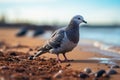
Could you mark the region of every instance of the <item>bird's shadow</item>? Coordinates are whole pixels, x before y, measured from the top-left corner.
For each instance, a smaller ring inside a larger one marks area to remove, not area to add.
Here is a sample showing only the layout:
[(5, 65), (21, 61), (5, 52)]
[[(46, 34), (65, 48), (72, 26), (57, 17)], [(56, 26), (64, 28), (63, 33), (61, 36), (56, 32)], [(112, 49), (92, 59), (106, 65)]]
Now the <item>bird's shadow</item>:
[(61, 63), (98, 63), (100, 61), (96, 60), (91, 60), (88, 59), (84, 60), (72, 60), (64, 61)]

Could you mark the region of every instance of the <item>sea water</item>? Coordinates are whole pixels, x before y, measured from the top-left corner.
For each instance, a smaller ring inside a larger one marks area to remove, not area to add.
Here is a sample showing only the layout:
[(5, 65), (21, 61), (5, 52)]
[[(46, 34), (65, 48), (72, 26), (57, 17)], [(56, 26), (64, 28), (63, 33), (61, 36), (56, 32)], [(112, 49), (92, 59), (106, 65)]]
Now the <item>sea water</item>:
[(112, 26), (114, 27), (98, 27), (100, 28), (95, 27), (89, 28), (91, 27), (80, 27), (80, 38), (83, 39), (95, 40), (98, 41), (108, 44), (118, 45), (119, 47), (120, 43), (120, 27), (116, 27)]
[(103, 55), (110, 56), (113, 58), (100, 58), (94, 57), (89, 59), (99, 60), (100, 62), (100, 63), (115, 64), (117, 64), (113, 61), (116, 60), (120, 60), (120, 50), (119, 51), (115, 50), (116, 49), (111, 49), (111, 47), (119, 47), (119, 50), (120, 48), (120, 27), (116, 27), (112, 26), (114, 27), (98, 27), (100, 28), (96, 27), (91, 27), (93, 28), (89, 27), (81, 27), (80, 30), (80, 45), (83, 46), (90, 46), (92, 46), (86, 49), (85, 47), (83, 49), (84, 51), (88, 51), (88, 52), (90, 51), (102, 54)]

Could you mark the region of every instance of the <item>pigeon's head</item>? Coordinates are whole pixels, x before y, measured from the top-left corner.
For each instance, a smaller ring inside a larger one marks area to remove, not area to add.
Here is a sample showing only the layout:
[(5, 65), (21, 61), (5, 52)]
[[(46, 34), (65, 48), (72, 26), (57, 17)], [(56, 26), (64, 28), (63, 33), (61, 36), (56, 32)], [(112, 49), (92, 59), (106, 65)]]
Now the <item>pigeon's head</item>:
[(73, 17), (72, 20), (73, 21), (77, 23), (78, 24), (83, 23), (87, 23), (81, 15), (77, 15)]

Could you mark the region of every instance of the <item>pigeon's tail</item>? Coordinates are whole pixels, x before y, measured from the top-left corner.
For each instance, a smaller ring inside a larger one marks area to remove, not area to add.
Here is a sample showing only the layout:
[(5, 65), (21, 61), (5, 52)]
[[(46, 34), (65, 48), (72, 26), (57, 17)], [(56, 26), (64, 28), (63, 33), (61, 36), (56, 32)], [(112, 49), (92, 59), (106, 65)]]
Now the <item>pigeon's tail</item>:
[(45, 53), (49, 51), (49, 50), (53, 48), (49, 45), (46, 45), (37, 50), (40, 51), (41, 51)]
[(49, 52), (49, 51), (52, 47), (48, 45), (43, 46), (42, 48), (38, 49), (38, 52), (31, 58), (34, 59), (39, 56), (47, 52)]
[(39, 51), (33, 56), (33, 60), (34, 59), (39, 56), (43, 54), (45, 52), (41, 51)]

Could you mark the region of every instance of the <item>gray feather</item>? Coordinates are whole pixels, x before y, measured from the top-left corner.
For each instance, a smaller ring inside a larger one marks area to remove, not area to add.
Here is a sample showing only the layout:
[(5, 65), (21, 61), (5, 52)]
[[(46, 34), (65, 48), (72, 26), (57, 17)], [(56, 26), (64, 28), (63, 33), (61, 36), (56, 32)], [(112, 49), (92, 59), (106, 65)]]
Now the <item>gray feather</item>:
[(62, 29), (55, 31), (52, 36), (48, 41), (48, 43), (51, 47), (55, 48), (60, 47), (62, 40), (64, 37), (64, 30)]
[(71, 21), (67, 28), (66, 29), (66, 34), (70, 41), (76, 43), (78, 43), (79, 39), (79, 23), (78, 25), (75, 21)]

